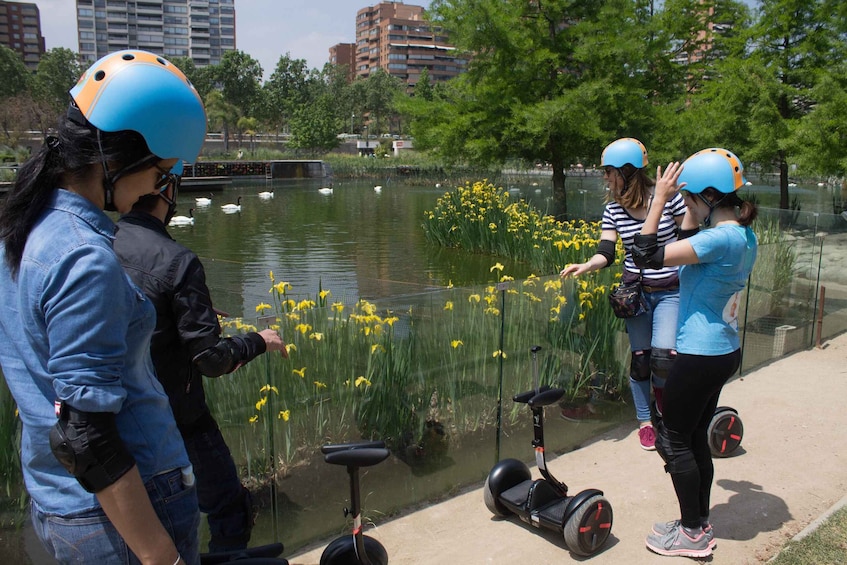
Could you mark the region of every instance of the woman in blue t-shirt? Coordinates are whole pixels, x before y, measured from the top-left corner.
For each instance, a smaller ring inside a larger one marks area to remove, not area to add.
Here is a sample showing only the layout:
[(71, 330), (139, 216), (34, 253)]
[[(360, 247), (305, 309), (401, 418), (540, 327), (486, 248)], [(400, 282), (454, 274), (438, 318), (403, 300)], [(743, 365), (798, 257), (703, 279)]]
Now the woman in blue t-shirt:
[[(739, 198), (737, 190), (745, 184), (742, 164), (734, 154), (724, 149), (709, 148), (692, 155), (683, 164), (671, 163), (664, 172), (658, 168), (654, 201), (640, 234), (635, 239), (633, 254), (636, 265), (653, 268), (668, 265), (680, 265), (680, 307), (678, 316), (677, 357), (666, 383), (662, 412), (656, 426), (656, 446), (671, 476), (680, 507), (681, 519), (655, 525), (645, 541), (648, 548), (661, 555), (699, 557), (709, 556), (715, 546), (714, 533), (709, 522), (710, 492), (714, 472), (707, 431), (723, 386), (739, 368), (741, 355), (737, 321), (741, 293), (753, 267), (757, 253), (757, 240), (750, 226), (757, 214), (756, 206)], [(657, 244), (656, 232), (663, 204), (681, 191), (688, 210), (683, 220), (679, 241), (662, 247)], [(701, 223), (708, 229), (698, 231)]]
[[(675, 345), (679, 294), (679, 284), (676, 266), (662, 266), (641, 270), (632, 260), (631, 249), (634, 236), (639, 233), (646, 218), (655, 181), (646, 174), (646, 167), (648, 162), (647, 151), (641, 142), (633, 138), (621, 138), (608, 145), (602, 153), (601, 162), (609, 191), (601, 225), (601, 238), (596, 252), (587, 262), (567, 265), (560, 273), (562, 277), (577, 276), (609, 266), (615, 262), (617, 241), (620, 236), (625, 252), (622, 280), (625, 284), (641, 278), (644, 298), (649, 305), (648, 311), (625, 320), (631, 351), (630, 386), (639, 427), (638, 438), (642, 449), (654, 451), (655, 435), (650, 416), (651, 381), (657, 404), (661, 406), (661, 394), (665, 379), (676, 355)], [(676, 241), (678, 228), (686, 211), (682, 196), (675, 194), (664, 203), (656, 232), (658, 246)], [(561, 414), (566, 419), (574, 419), (566, 407)]]

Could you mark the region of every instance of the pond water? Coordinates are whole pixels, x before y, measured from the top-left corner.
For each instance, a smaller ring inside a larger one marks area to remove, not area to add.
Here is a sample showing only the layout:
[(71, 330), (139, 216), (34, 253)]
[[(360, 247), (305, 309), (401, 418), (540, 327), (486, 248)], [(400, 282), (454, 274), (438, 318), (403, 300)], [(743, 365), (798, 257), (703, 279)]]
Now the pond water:
[[(489, 257), (436, 248), (426, 242), (421, 226), (424, 215), (450, 187), (386, 182), (377, 193), (373, 181), (335, 181), (331, 195), (319, 191), (324, 181), (235, 181), (232, 186), (211, 196), (212, 203), (204, 207), (196, 205), (194, 199), (205, 193), (183, 192), (179, 198), (179, 214), (185, 214), (193, 207), (196, 220), (193, 226), (170, 228), (174, 238), (194, 250), (203, 260), (216, 307), (234, 316), (253, 316), (257, 304), (268, 301), (271, 270), (277, 280), (292, 283), (294, 295), (314, 297), (320, 288), (330, 290), (334, 300), (372, 299), (419, 293), (448, 286), (469, 286), (491, 281), (490, 267), (498, 261), (505, 265), (504, 273), (521, 280), (531, 273), (527, 266)], [(568, 177), (567, 186), (570, 217), (596, 220), (601, 216), (605, 191), (601, 177)], [(513, 198), (524, 198), (542, 212), (553, 212), (549, 176), (529, 175), (504, 183)], [(833, 189), (804, 185), (790, 188), (792, 198), (797, 195), (803, 211), (832, 213)], [(754, 194), (762, 207), (778, 207), (779, 187), (765, 184), (755, 184), (744, 189), (743, 194)], [(234, 202), (241, 196), (241, 212), (225, 214), (220, 205)], [(260, 199), (259, 192), (273, 191), (273, 199)]]

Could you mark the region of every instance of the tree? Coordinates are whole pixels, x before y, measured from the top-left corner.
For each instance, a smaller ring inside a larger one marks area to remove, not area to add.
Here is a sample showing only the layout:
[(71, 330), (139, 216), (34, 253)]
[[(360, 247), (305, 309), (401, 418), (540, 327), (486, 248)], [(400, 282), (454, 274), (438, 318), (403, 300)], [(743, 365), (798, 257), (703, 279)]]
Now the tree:
[(33, 97), (37, 100), (42, 101), (51, 114), (48, 118), (51, 124), (54, 124), (59, 115), (67, 109), (70, 100), (69, 91), (74, 86), (85, 70), (76, 53), (66, 48), (53, 48), (43, 54), (39, 62), (33, 84)]
[(255, 135), (257, 131), (259, 122), (256, 118), (248, 117), (240, 117), (237, 122), (237, 127), (240, 136), (242, 132), (250, 136), (250, 150), (252, 156), (255, 151)]
[(214, 77), (217, 75), (217, 66), (210, 66), (198, 68), (191, 57), (173, 57), (168, 60), (182, 71), (194, 86), (201, 98), (205, 100), (213, 88)]
[(340, 125), (332, 110), (332, 101), (326, 95), (319, 97), (312, 105), (297, 107), (291, 120), (291, 137), (288, 144), (290, 148), (301, 150), (308, 154), (316, 155), (330, 150), (338, 146), (339, 142), (337, 135)]
[(263, 86), (263, 106), (259, 115), (270, 126), (278, 131), (284, 129), (289, 123), (296, 109), (310, 102), (310, 74), (305, 59), (291, 59), (289, 52), (279, 58), (276, 68), (270, 78)]
[(221, 128), (224, 153), (229, 151), (229, 126), (236, 123), (240, 115), (239, 109), (225, 100), (222, 93), (216, 89), (210, 92), (205, 101), (205, 108), (210, 130)]
[(553, 164), (552, 184), (557, 216), (566, 218), (565, 166), (586, 159), (596, 162), (603, 145), (621, 134), (643, 137), (652, 121), (651, 97), (658, 84), (648, 65), (647, 46), (659, 51), (661, 39), (645, 41), (650, 36), (648, 3), (640, 0), (536, 0), (525, 2), (504, 2), (500, 0), (435, 0), (430, 7), (437, 21), (450, 31), (451, 41), (470, 58), (467, 70), (431, 101), (422, 98), (402, 107), (410, 115), (417, 146), (430, 147), (445, 157), (484, 165), (501, 164), (514, 157), (529, 161), (546, 161)]
[(30, 72), (26, 67), (20, 55), (7, 47), (0, 45), (0, 100), (28, 92), (30, 88), (32, 77)]
[(364, 90), (364, 98), (363, 111), (369, 114), (369, 120), (376, 125), (370, 130), (375, 133), (381, 132), (380, 121), (388, 117), (393, 108), (393, 102), (397, 94), (403, 92), (403, 86), (399, 80), (381, 69), (377, 69), (368, 76), (363, 82)]
[(215, 69), (215, 81), (221, 85), (221, 90), (224, 100), (229, 104), (238, 108), (246, 115), (256, 115), (260, 109), (258, 105), (260, 101), (261, 80), (263, 71), (259, 62), (240, 50), (225, 51), (220, 64)]
[(759, 99), (751, 122), (752, 136), (758, 140), (751, 149), (753, 158), (763, 164), (771, 163), (778, 167), (780, 175), (780, 209), (789, 208), (789, 151), (791, 131), (803, 117), (810, 113), (816, 102), (811, 95), (817, 79), (839, 64), (844, 51), (837, 45), (845, 40), (839, 32), (839, 23), (829, 2), (825, 0), (762, 0), (759, 20), (753, 29), (753, 59), (771, 73), (774, 83), (766, 83), (766, 96)]

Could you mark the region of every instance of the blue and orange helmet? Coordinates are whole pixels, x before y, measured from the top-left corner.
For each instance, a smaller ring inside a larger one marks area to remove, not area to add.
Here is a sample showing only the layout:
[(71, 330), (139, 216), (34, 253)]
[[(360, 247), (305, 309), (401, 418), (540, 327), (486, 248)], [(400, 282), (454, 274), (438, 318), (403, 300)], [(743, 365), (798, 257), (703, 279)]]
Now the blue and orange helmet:
[(640, 141), (634, 138), (621, 138), (608, 145), (604, 150), (601, 157), (601, 166), (611, 166), (619, 168), (629, 164), (638, 169), (645, 167), (648, 163), (648, 157), (646, 148)]
[(207, 121), (202, 101), (195, 88), (181, 71), (167, 60), (150, 52), (138, 50), (124, 50), (104, 56), (89, 68), (70, 91), (73, 102), (90, 124), (103, 132), (135, 131), (143, 137), (152, 153), (161, 159), (177, 158), (190, 164), (196, 160), (205, 139)]
[(728, 194), (738, 190), (747, 183), (743, 173), (744, 169), (740, 160), (733, 152), (720, 148), (709, 148), (697, 152), (683, 162), (683, 170), (678, 179), (679, 184), (686, 183), (682, 190), (694, 194), (698, 194), (709, 188), (713, 188), (721, 193)]

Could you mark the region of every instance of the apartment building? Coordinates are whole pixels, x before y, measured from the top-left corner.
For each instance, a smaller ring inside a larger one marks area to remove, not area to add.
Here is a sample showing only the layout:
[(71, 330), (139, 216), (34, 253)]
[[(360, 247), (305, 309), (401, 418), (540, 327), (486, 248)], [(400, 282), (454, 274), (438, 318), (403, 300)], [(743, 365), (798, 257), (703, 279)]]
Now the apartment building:
[(426, 67), (431, 81), (445, 81), (465, 72), (467, 61), (457, 55), (455, 47), (451, 46), (447, 34), (439, 27), (432, 25), (424, 19), (424, 9), (420, 6), (405, 4), (398, 2), (385, 2), (358, 10), (356, 18), (356, 36), (354, 60), (354, 76), (364, 78), (379, 68), (404, 81), (410, 91), (418, 81), (421, 71)]
[(0, 1), (0, 44), (5, 46), (21, 54), (24, 64), (31, 70), (35, 70), (45, 50), (45, 41), (41, 31), (41, 24), (39, 8), (36, 4), (16, 2)]
[(224, 53), (236, 49), (236, 14), (233, 0), (76, 0), (79, 52), (84, 63), (92, 63), (108, 53), (126, 49), (142, 49), (161, 54), (167, 57), (190, 57), (198, 67), (219, 64)]

